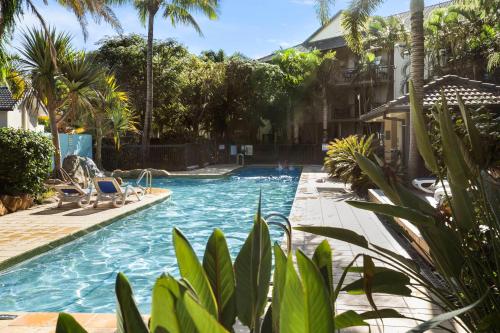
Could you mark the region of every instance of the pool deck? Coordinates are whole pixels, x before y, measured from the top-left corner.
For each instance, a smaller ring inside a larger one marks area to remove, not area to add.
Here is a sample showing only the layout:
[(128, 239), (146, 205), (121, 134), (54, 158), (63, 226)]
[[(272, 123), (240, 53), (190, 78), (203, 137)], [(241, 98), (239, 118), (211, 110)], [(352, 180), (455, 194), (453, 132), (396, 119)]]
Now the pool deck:
[(109, 202), (100, 203), (97, 209), (90, 206), (79, 209), (75, 203), (65, 203), (61, 208), (57, 208), (57, 203), (40, 205), (27, 210), (5, 215), (0, 218), (0, 271), (20, 262), (38, 255), (107, 225), (126, 215), (148, 207), (158, 202), (168, 199), (172, 191), (161, 189), (153, 189), (153, 193), (145, 195), (140, 202), (132, 195), (122, 208), (113, 208)]
[(230, 173), (242, 167), (241, 165), (233, 164), (219, 164), (215, 165), (210, 165), (199, 169), (195, 169), (186, 171), (175, 171), (169, 172), (169, 177), (176, 177), (199, 178), (218, 178), (226, 176)]
[[(408, 253), (394, 238), (377, 216), (371, 212), (355, 208), (347, 204), (345, 200), (356, 199), (345, 188), (343, 183), (327, 181), (327, 174), (321, 171), (321, 167), (307, 166), (303, 169), (291, 213), (290, 220), (293, 226), (301, 225), (339, 227), (349, 229), (363, 236), (370, 242), (384, 247), (399, 254), (409, 257)], [(419, 299), (399, 296), (375, 295), (374, 300), (379, 308), (389, 307), (394, 309), (406, 316), (427, 320), (439, 314), (439, 308)], [(377, 257), (368, 250), (340, 241), (328, 239), (333, 251), (333, 264), (334, 286), (338, 282), (343, 270), (358, 253), (367, 253)], [(358, 312), (373, 310), (364, 295), (349, 295), (342, 291), (336, 303), (337, 314), (351, 309)], [(409, 329), (418, 325), (415, 320), (405, 319), (384, 319), (384, 329), (379, 321), (370, 320), (371, 332), (405, 332)], [(315, 248), (325, 238), (297, 231), (293, 231), (293, 248), (302, 250), (311, 257)], [(368, 328), (364, 327), (343, 329), (342, 332), (368, 332)], [(345, 282), (349, 283), (362, 276), (350, 273)], [(444, 332), (444, 330), (433, 329), (428, 332)], [(421, 296), (420, 292), (414, 291), (413, 294)]]

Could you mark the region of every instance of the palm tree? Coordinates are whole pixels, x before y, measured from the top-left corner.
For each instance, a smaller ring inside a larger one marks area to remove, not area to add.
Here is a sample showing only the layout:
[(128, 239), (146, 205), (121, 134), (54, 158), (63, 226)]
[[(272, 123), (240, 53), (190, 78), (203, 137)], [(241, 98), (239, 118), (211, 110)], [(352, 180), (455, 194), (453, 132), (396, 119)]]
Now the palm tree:
[[(32, 29), (25, 33), (19, 50), (21, 57), (19, 61), (24, 76), (28, 83), (24, 93), (24, 100), (31, 105), (45, 106), (49, 116), (53, 144), (55, 149), (54, 158), (56, 173), (62, 166), (58, 130), (58, 125), (82, 105), (87, 104), (88, 92), (96, 81), (100, 73), (100, 69), (95, 64), (92, 58), (82, 52), (76, 52), (71, 48), (69, 35), (62, 33), (57, 34), (52, 29), (49, 34), (52, 44), (47, 39), (44, 30)], [(57, 68), (52, 58), (51, 47), (55, 49)]]
[[(116, 29), (121, 31), (121, 27), (115, 15), (109, 6), (112, 4), (120, 4), (123, 0), (58, 0), (57, 3), (67, 9), (73, 12), (81, 26), (86, 39), (87, 33), (86, 27), (87, 23), (86, 14), (89, 13), (96, 22), (103, 20), (108, 23)], [(21, 15), (24, 7), (33, 12), (44, 28), (45, 32), (49, 32), (44, 19), (32, 0), (8, 0), (0, 2), (0, 41), (5, 40), (6, 34), (14, 30), (16, 23), (16, 18)]]
[(96, 141), (95, 150), (95, 160), (98, 167), (102, 167), (102, 141), (105, 136), (112, 136), (114, 140), (116, 149), (120, 149), (120, 140), (123, 135), (128, 132), (132, 132), (137, 133), (136, 122), (132, 112), (129, 107), (128, 98), (127, 94), (120, 89), (114, 76), (106, 73), (102, 73), (97, 82), (90, 98), (90, 104), (85, 109), (87, 111), (95, 132)]
[[(424, 64), (424, 30), (423, 21), (424, 0), (411, 0), (410, 4), (411, 22), (411, 76), (415, 89), (415, 100), (417, 107), (423, 108)], [(383, 0), (352, 0), (348, 9), (344, 12), (342, 20), (342, 26), (346, 32), (345, 37), (348, 44), (353, 50), (362, 51), (362, 34), (363, 28), (370, 16), (377, 6), (383, 2)], [(413, 127), (410, 121), (409, 131), (410, 137), (408, 163), (408, 175), (410, 179), (417, 177), (422, 165), (422, 161), (418, 151)], [(326, 0), (317, 0), (321, 2)]]
[(198, 12), (202, 13), (212, 20), (217, 18), (217, 11), (219, 4), (219, 0), (134, 0), (134, 5), (138, 11), (141, 22), (145, 25), (147, 20), (148, 37), (147, 35), (147, 82), (146, 105), (143, 124), (142, 147), (142, 155), (143, 163), (149, 148), (152, 118), (153, 102), (153, 48), (154, 22), (156, 14), (161, 10), (164, 18), (168, 19), (174, 27), (178, 24), (183, 24), (192, 26), (197, 32), (201, 34), (201, 29), (192, 14)]

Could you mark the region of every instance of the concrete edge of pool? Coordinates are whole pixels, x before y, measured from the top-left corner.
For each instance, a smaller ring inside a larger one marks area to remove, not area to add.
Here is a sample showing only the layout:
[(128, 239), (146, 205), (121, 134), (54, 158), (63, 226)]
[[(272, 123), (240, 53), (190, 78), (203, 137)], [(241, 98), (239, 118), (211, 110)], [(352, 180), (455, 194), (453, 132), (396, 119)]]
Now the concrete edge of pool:
[(64, 204), (61, 208), (57, 208), (55, 204), (40, 205), (30, 209), (3, 216), (0, 220), (2, 231), (2, 237), (0, 241), (0, 273), (17, 264), (42, 254), (110, 224), (125, 216), (135, 213), (170, 198), (172, 193), (170, 190), (154, 188), (152, 194), (148, 194), (138, 201), (134, 198), (124, 206), (120, 208), (113, 208), (107, 203), (103, 203), (96, 209), (91, 206), (80, 208), (71, 203)]

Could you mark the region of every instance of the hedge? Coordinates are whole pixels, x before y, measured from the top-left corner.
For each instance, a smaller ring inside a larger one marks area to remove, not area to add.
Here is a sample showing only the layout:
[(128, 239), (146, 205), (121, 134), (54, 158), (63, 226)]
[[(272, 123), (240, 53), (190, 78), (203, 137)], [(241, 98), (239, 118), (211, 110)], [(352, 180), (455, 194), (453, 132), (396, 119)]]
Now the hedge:
[(44, 188), (43, 183), (51, 171), (52, 165), (52, 156), (54, 151), (52, 143), (50, 139), (42, 134), (31, 131), (11, 128), (0, 128), (0, 194), (16, 195), (23, 194), (38, 195), (44, 192)]

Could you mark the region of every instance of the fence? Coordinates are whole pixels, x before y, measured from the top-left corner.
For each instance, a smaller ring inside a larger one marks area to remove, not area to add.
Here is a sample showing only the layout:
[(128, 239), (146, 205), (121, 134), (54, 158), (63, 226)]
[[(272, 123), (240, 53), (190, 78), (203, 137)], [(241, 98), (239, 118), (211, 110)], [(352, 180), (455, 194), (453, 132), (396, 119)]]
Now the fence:
[[(151, 145), (143, 164), (141, 145), (125, 145), (117, 152), (113, 146), (103, 146), (102, 153), (103, 165), (106, 170), (122, 169), (151, 168), (164, 169), (172, 171), (185, 170), (193, 166), (200, 166), (217, 163), (236, 163), (236, 153), (242, 152), (242, 145), (217, 145), (213, 143), (196, 144), (191, 143), (187, 144), (163, 145)], [(325, 154), (321, 145), (315, 144), (254, 144), (251, 155), (245, 155), (245, 163), (270, 164), (284, 163), (286, 161), (290, 164), (322, 164)]]
[(125, 145), (118, 151), (112, 146), (102, 146), (102, 158), (104, 169), (111, 170), (120, 169), (124, 170), (140, 168), (149, 168), (164, 169), (173, 171), (180, 170), (185, 170), (192, 166), (202, 166), (208, 163), (215, 163), (214, 146), (210, 144), (196, 144), (190, 143), (186, 144), (164, 145), (151, 145), (143, 162), (141, 145)]

